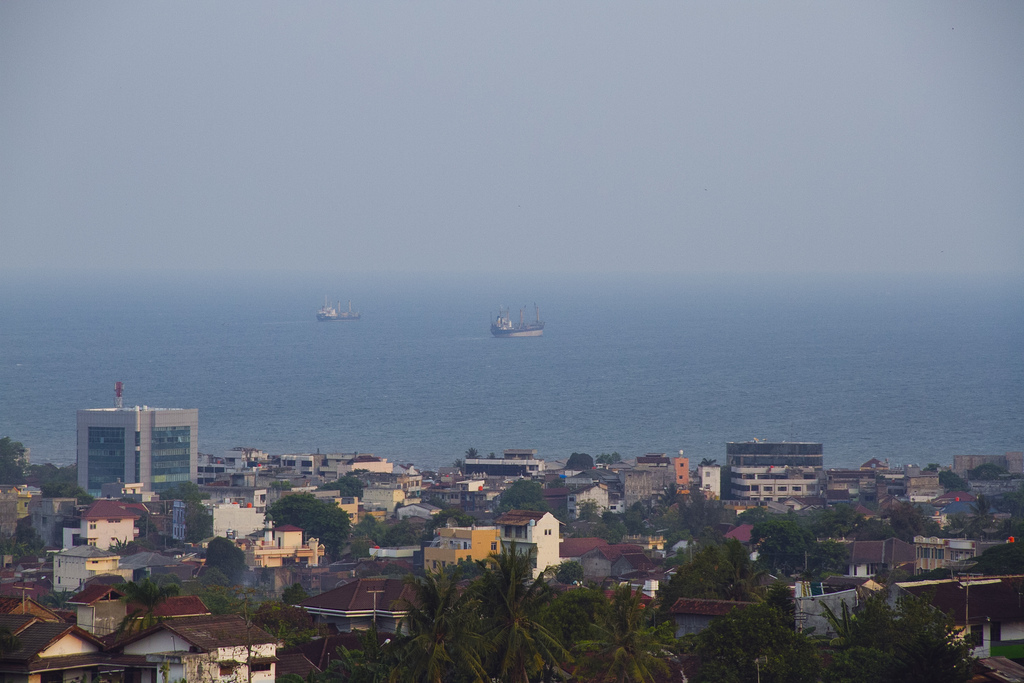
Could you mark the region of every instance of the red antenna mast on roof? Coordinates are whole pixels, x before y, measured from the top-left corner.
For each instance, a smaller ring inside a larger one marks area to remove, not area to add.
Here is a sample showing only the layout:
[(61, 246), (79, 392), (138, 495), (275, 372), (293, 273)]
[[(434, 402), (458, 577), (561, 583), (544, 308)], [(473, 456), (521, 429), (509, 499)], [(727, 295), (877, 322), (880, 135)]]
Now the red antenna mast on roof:
[(123, 390), (123, 384), (120, 380), (115, 383), (115, 406), (118, 410), (123, 408), (123, 400), (122, 396)]

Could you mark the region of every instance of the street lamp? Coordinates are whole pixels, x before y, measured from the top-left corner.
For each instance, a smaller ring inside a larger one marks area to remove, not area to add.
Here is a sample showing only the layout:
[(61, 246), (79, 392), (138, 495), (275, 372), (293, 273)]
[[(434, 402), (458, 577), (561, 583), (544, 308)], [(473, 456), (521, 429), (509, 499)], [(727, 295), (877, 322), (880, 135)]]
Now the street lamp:
[(760, 664), (767, 664), (767, 656), (763, 655), (755, 658), (755, 663), (757, 670), (757, 679), (758, 683), (760, 683)]

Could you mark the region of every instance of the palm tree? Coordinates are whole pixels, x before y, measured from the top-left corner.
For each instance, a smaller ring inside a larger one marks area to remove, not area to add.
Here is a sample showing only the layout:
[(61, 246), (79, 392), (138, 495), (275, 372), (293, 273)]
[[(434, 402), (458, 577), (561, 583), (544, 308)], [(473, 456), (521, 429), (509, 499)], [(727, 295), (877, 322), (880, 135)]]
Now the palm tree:
[(0, 657), (20, 649), (21, 647), (21, 643), (11, 630), (6, 627), (0, 627)]
[(656, 680), (656, 675), (664, 675), (669, 669), (660, 656), (664, 649), (663, 641), (672, 636), (659, 628), (645, 623), (649, 612), (642, 604), (642, 591), (634, 591), (630, 585), (624, 583), (615, 590), (609, 615), (594, 630), (599, 634), (596, 639), (579, 643), (582, 650), (593, 653), (597, 656), (586, 660), (583, 668), (599, 675), (598, 680), (620, 683), (650, 683)]
[(408, 576), (405, 583), (414, 589), (414, 597), (410, 600), (402, 599), (399, 603), (407, 612), (398, 629), (407, 633), (401, 658), (401, 666), (392, 673), (391, 680), (414, 681), (425, 683), (439, 683), (450, 678), (452, 670), (460, 670), (465, 673), (458, 678), (478, 683), (488, 679), (481, 657), (485, 644), (473, 620), (478, 613), (478, 600), (469, 592), (458, 588), (459, 570), (442, 570), (437, 573), (428, 571), (423, 579)]
[(55, 590), (41, 597), (40, 602), (45, 606), (60, 610), (65, 610), (69, 608), (69, 602), (75, 596), (75, 591), (63, 590)]
[(980, 535), (984, 537), (988, 528), (992, 525), (994, 520), (993, 516), (990, 512), (992, 506), (991, 502), (986, 495), (979, 493), (974, 504), (971, 507), (972, 511), (969, 519), (968, 528), (973, 536)]
[(530, 676), (538, 674), (545, 666), (556, 667), (569, 656), (562, 644), (537, 620), (537, 611), (547, 597), (548, 588), (542, 578), (532, 579), (532, 572), (535, 550), (531, 548), (527, 553), (513, 542), (483, 562), (492, 569), (481, 577), (480, 586), (483, 615), (488, 615), (490, 624), (484, 636), (494, 646), (489, 669), (491, 677), (506, 683), (528, 683)]
[[(830, 647), (842, 647), (850, 642), (854, 631), (855, 621), (855, 617), (850, 611), (848, 604), (845, 602), (841, 602), (841, 614), (837, 615), (829, 606), (822, 601), (823, 613), (831, 628), (836, 633), (836, 637), (829, 640)], [(823, 635), (822, 638), (827, 638), (827, 635)]]
[(478, 451), (475, 447), (470, 447), (465, 451), (465, 455), (466, 459), (474, 459), (478, 457)]
[(757, 599), (762, 592), (761, 581), (766, 574), (765, 570), (758, 570), (744, 547), (736, 539), (728, 539), (722, 547), (723, 552), (731, 568), (718, 584), (717, 591), (722, 598), (731, 600), (746, 601)]
[(704, 457), (699, 464), (699, 466), (713, 466), (717, 464), (717, 459), (713, 458)]
[(132, 582), (119, 584), (115, 588), (123, 594), (122, 600), (130, 605), (137, 605), (138, 607), (126, 615), (119, 628), (121, 633), (130, 633), (143, 630), (158, 623), (161, 619), (156, 616), (155, 612), (158, 607), (170, 597), (178, 595), (179, 587), (175, 584), (167, 584), (160, 587), (148, 577), (139, 583)]

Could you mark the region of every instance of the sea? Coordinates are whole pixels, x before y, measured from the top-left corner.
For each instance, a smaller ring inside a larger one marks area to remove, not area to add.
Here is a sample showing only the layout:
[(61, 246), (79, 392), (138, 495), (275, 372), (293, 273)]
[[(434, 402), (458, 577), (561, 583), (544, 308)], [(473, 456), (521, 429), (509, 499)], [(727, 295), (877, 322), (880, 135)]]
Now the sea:
[[(454, 275), (271, 272), (234, 270), (226, 273), (180, 272), (40, 275), (32, 273), (0, 276), (0, 434), (30, 446), (32, 462), (72, 463), (75, 456), (76, 409), (113, 407), (115, 381), (124, 382), (124, 405), (199, 409), (199, 451), (216, 454), (241, 445), (273, 453), (366, 452), (427, 468), (449, 465), (471, 447), (485, 454), (511, 448), (534, 448), (543, 459), (562, 459), (575, 452), (620, 454), (627, 459), (653, 451), (724, 462), (726, 442), (760, 440), (822, 442), (826, 467), (854, 467), (873, 457), (896, 464), (952, 463), (954, 454), (997, 454), (1024, 449), (1024, 279), (1008, 276), (832, 276), (819, 274), (551, 275), (507, 272)], [(495, 339), (488, 324), (504, 305), (533, 317), (535, 303), (546, 326), (540, 338)], [(318, 322), (314, 315), (327, 296), (363, 313), (358, 322)]]

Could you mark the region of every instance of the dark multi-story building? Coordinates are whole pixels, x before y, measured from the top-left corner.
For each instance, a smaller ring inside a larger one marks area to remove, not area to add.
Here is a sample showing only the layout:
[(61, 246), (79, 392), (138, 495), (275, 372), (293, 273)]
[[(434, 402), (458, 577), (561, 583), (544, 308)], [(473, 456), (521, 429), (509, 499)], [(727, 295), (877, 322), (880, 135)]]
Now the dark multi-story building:
[(759, 502), (781, 501), (793, 496), (798, 497), (821, 496), (823, 472), (823, 447), (821, 443), (794, 442), (767, 442), (759, 441), (727, 443), (726, 461), (731, 470), (731, 491), (734, 498)]
[(506, 449), (501, 458), (467, 458), (464, 462), (464, 471), (467, 476), (512, 477), (525, 477), (529, 478), (543, 474), (545, 467), (545, 461), (536, 457), (537, 449)]
[(185, 481), (196, 481), (198, 460), (198, 409), (167, 409), (136, 406), (132, 408), (118, 408), (79, 410), (77, 414), (77, 458), (79, 485), (93, 495), (99, 495), (103, 484), (111, 482), (142, 483), (145, 490), (159, 492)]

